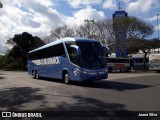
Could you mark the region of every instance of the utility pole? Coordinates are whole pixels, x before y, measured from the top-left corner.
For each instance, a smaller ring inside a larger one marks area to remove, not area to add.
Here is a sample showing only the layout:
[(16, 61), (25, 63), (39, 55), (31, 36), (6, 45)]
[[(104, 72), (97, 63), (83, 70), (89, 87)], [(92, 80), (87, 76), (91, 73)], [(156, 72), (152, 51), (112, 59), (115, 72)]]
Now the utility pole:
[(121, 8), (121, 5), (119, 1), (118, 1), (117, 5), (118, 3), (118, 9), (120, 12)]
[[(158, 41), (159, 39), (159, 18), (158, 20), (159, 14), (157, 14), (157, 21), (158, 33)], [(158, 54), (159, 52), (159, 47), (158, 49)]]

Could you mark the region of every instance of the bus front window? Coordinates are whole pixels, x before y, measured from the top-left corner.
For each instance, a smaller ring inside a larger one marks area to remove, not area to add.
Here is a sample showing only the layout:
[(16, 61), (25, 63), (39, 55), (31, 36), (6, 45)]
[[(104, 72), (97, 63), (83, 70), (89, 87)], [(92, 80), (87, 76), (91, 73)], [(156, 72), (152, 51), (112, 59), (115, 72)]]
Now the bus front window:
[[(67, 48), (70, 59), (71, 62), (81, 67), (90, 69), (93, 68), (102, 68), (106, 67), (106, 60), (103, 50), (103, 48), (99, 42), (89, 42), (78, 41), (74, 42), (67, 42), (65, 43)], [(78, 48), (71, 47), (71, 45), (76, 45), (78, 47)], [(79, 47), (80, 54), (79, 52), (78, 54), (78, 49)]]
[(80, 63), (81, 67), (88, 68), (101, 68), (106, 67), (106, 63), (105, 56), (104, 56), (101, 44), (97, 42), (77, 42), (76, 45), (80, 48), (81, 52), (80, 59)]
[(75, 64), (78, 65), (79, 65), (79, 61), (78, 52), (76, 48), (74, 48), (70, 47), (69, 52), (70, 61)]

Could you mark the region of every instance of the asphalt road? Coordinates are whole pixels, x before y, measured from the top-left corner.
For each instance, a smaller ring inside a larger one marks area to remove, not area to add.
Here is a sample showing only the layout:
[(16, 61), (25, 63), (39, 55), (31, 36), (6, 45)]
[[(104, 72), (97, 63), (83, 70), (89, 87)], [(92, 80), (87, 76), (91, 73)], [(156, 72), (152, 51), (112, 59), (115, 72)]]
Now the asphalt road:
[(120, 111), (160, 111), (160, 74), (154, 72), (136, 73), (110, 73), (108, 79), (94, 82), (92, 84), (76, 83), (75, 82), (68, 85), (64, 84), (63, 81), (50, 79), (42, 79), (38, 80), (34, 79), (25, 72), (12, 72), (0, 71), (0, 111), (14, 111), (27, 110), (50, 111), (55, 111), (59, 110), (72, 111)]

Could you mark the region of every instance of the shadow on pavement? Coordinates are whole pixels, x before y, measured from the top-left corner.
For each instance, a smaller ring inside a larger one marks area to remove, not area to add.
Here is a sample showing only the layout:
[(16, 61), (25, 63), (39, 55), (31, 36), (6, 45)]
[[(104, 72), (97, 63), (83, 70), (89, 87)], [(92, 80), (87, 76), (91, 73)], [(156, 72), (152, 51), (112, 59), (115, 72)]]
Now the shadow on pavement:
[[(23, 104), (27, 103), (31, 103), (30, 107), (32, 107), (33, 106), (33, 109), (30, 108), (28, 109), (33, 111), (31, 112), (42, 112), (42, 115), (45, 110), (46, 112), (44, 115), (44, 117), (56, 117), (62, 119), (67, 119), (70, 117), (76, 117), (76, 119), (81, 119), (77, 117), (81, 117), (104, 117), (110, 114), (110, 112), (106, 113), (105, 111), (111, 111), (112, 116), (116, 116), (117, 114), (116, 110), (117, 111), (128, 111), (125, 109), (125, 105), (116, 103), (109, 103), (93, 98), (82, 97), (78, 95), (72, 96), (70, 96), (70, 98), (77, 102), (69, 103), (64, 100), (58, 102), (49, 102), (51, 103), (56, 105), (53, 107), (49, 107), (48, 102), (52, 100), (47, 101), (45, 100), (45, 96), (43, 95), (37, 95), (33, 93), (35, 93), (41, 90), (37, 88), (23, 87), (20, 88), (15, 88), (5, 89), (0, 91), (0, 110), (3, 110), (3, 108), (6, 108), (5, 111), (18, 111), (23, 112)], [(36, 101), (40, 102), (40, 104), (35, 110), (34, 106), (32, 105), (32, 101)], [(22, 119), (24, 118), (20, 118), (18, 119)]]
[(5, 75), (1, 73), (0, 73), (0, 75)]
[(126, 108), (125, 110), (125, 105), (116, 103), (109, 103), (93, 98), (82, 97), (78, 95), (77, 95), (70, 97), (76, 101), (76, 103), (69, 103), (65, 102), (65, 100), (62, 102), (58, 102), (54, 108), (50, 107), (46, 106), (48, 107), (43, 106), (43, 109), (41, 106), (41, 109), (36, 109), (36, 111), (43, 111), (45, 112), (47, 117), (83, 117), (106, 117), (111, 115), (113, 118), (113, 116), (117, 116), (119, 113), (116, 111), (125, 111), (127, 112)]
[(123, 104), (115, 103), (107, 103), (107, 101), (105, 102), (98, 99), (79, 96), (80, 95), (76, 95), (71, 97), (72, 98), (77, 102), (75, 103), (69, 103), (65, 102), (65, 100), (62, 102), (58, 102), (54, 108), (46, 106), (47, 107), (43, 106), (43, 108), (39, 109), (35, 109), (35, 111), (38, 111), (44, 113), (43, 116), (52, 120), (52, 119), (61, 120), (98, 120), (120, 120), (137, 120), (137, 118), (138, 112), (130, 111), (124, 108), (127, 107)]
[[(99, 80), (101, 81), (87, 82), (80, 82), (70, 81), (70, 85), (82, 86), (83, 87), (98, 88), (107, 89), (111, 89), (119, 91), (132, 90), (138, 89), (142, 89), (150, 87), (154, 87), (155, 86), (146, 85), (131, 83), (121, 82), (109, 80)], [(45, 80), (47, 81), (60, 83), (65, 84), (63, 81), (64, 80), (59, 79), (47, 78), (40, 78), (40, 80)], [(128, 79), (132, 79), (130, 78), (124, 78), (123, 81), (126, 79), (126, 82)], [(144, 80), (145, 77), (149, 77), (148, 76), (144, 76), (142, 77)], [(140, 80), (141, 78), (141, 77), (140, 77), (136, 78)]]
[(60, 83), (64, 83), (62, 79), (49, 78), (43, 77), (41, 77), (37, 80), (42, 80), (47, 81)]
[[(118, 117), (122, 115), (127, 116), (126, 118), (125, 116), (125, 120), (127, 120), (129, 115), (127, 110), (124, 108), (127, 107), (123, 104), (115, 103), (109, 103), (102, 101), (97, 98), (93, 98), (83, 97), (79, 95), (70, 96), (70, 98), (74, 100), (76, 102), (68, 103), (65, 99), (58, 102), (48, 102), (53, 100), (49, 99), (49, 101), (45, 100), (45, 96), (43, 95), (36, 95), (35, 93), (41, 90), (37, 88), (23, 87), (20, 88), (15, 88), (5, 89), (0, 91), (0, 108), (7, 108), (6, 111), (18, 111), (23, 112), (23, 104), (28, 103), (32, 104), (31, 105), (29, 106), (34, 107), (31, 102), (36, 101), (40, 102), (40, 105), (38, 107), (31, 109), (32, 108), (28, 109), (33, 111), (31, 112), (42, 112), (43, 118), (41, 119), (48, 119), (50, 116), (50, 119), (55, 119), (64, 120), (72, 119), (72, 117), (77, 120), (84, 119), (88, 120), (92, 119), (93, 120), (102, 117), (102, 119), (105, 119), (111, 116), (110, 120), (113, 120), (114, 117)], [(54, 107), (49, 106), (48, 103), (52, 104), (56, 104), (55, 105)], [(24, 118), (18, 118), (19, 120)], [(31, 119), (35, 119), (33, 118), (28, 118)]]
[(152, 87), (154, 86), (144, 85), (132, 83), (119, 82), (115, 81), (96, 81), (98, 82), (86, 83), (79, 83), (81, 84), (75, 83), (75, 84), (79, 86), (79, 85), (85, 87), (97, 88), (108, 89), (113, 89), (118, 91), (133, 90), (138, 89), (142, 89), (150, 87)]
[(0, 81), (2, 79), (4, 79), (4, 77), (0, 77)]
[(6, 89), (8, 88), (2, 90), (1, 88), (0, 93), (0, 109), (5, 109), (7, 111), (15, 111), (22, 110), (22, 104), (27, 103), (34, 101), (40, 101), (44, 99), (45, 97), (41, 95), (37, 95), (33, 93), (35, 93), (41, 90), (37, 88), (23, 87), (18, 88), (14, 87), (16, 88), (10, 88)]

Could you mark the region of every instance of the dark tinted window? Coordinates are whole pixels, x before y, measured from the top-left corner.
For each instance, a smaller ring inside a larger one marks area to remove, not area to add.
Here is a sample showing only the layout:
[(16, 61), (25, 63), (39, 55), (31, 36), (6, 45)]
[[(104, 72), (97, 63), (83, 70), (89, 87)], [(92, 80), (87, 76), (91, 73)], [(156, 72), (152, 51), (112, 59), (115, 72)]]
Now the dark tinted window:
[(32, 60), (39, 59), (52, 57), (61, 56), (65, 57), (65, 51), (63, 45), (63, 43), (61, 43), (59, 44), (45, 48), (31, 53), (29, 53), (28, 58), (30, 60)]
[(110, 63), (129, 63), (129, 59), (124, 59), (112, 58), (106, 58), (107, 62)]
[[(134, 62), (137, 63), (143, 63), (143, 58), (133, 58)], [(149, 59), (147, 57), (145, 61), (148, 62), (149, 62)]]

